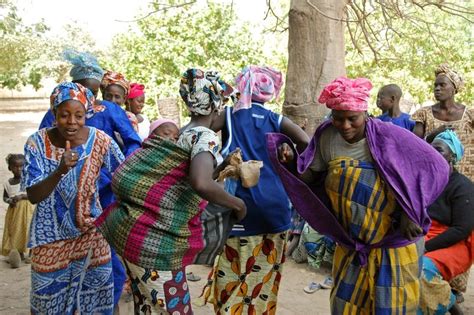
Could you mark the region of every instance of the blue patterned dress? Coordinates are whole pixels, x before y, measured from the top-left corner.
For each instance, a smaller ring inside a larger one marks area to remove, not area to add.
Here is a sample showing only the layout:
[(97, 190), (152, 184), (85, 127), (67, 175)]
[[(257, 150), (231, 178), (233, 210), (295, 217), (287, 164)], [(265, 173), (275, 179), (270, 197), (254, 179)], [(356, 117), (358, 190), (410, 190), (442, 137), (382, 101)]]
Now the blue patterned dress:
[[(87, 126), (96, 128), (104, 132), (119, 144), (119, 138), (124, 146), (122, 150), (125, 156), (128, 156), (141, 146), (141, 140), (134, 130), (125, 112), (121, 107), (114, 103), (106, 101), (100, 101), (100, 104), (95, 104), (93, 108), (93, 112), (91, 116), (86, 116), (86, 124)], [(124, 284), (126, 280), (126, 275), (125, 270), (117, 255), (112, 250), (112, 259), (114, 278), (114, 301), (117, 305), (122, 293)], [(113, 193), (111, 189), (111, 174), (106, 170), (102, 168), (99, 184), (99, 194), (101, 205), (104, 209), (115, 201)], [(55, 118), (52, 111), (48, 109), (40, 124), (39, 129), (55, 126)]]
[[(83, 145), (73, 148), (80, 156), (78, 164), (63, 176), (52, 193), (48, 197), (37, 204), (31, 224), (29, 246), (32, 250), (31, 314), (73, 314), (77, 311), (81, 314), (113, 314), (113, 280), (110, 247), (102, 235), (95, 230), (94, 223), (95, 219), (102, 211), (99, 200), (98, 181), (102, 165), (111, 172), (125, 159), (116, 143), (102, 131), (89, 127), (88, 139)], [(42, 129), (29, 137), (25, 146), (26, 163), (23, 171), (22, 188), (28, 188), (44, 180), (58, 168), (64, 149), (56, 147), (52, 144), (47, 134), (47, 129)]]

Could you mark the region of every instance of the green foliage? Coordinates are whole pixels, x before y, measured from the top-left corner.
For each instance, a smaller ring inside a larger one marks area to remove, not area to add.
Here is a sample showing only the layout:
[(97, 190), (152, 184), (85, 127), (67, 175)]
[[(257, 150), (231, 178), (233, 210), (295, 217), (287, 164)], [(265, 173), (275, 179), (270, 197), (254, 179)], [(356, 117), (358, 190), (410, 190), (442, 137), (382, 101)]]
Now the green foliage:
[[(180, 75), (188, 68), (193, 67), (205, 70), (212, 69), (218, 70), (226, 81), (232, 84), (235, 77), (244, 66), (250, 64), (263, 64), (267, 62), (260, 44), (247, 25), (237, 25), (235, 15), (230, 6), (209, 2), (205, 8), (196, 5), (162, 11), (138, 21), (138, 31), (119, 35), (114, 39), (113, 48), (108, 54), (106, 61), (107, 68), (124, 73), (129, 80), (146, 84), (147, 104), (154, 104), (156, 99), (171, 97), (179, 98), (178, 88)], [(152, 119), (156, 116), (156, 106), (148, 106), (144, 108)]]
[[(133, 31), (115, 36), (111, 50), (103, 52), (97, 50), (93, 39), (77, 25), (68, 25), (62, 34), (53, 36), (44, 23), (25, 25), (19, 17), (15, 6), (8, 0), (0, 0), (0, 32), (2, 39), (0, 46), (0, 87), (15, 88), (30, 84), (39, 89), (43, 77), (52, 77), (59, 81), (67, 78), (70, 67), (62, 58), (61, 53), (65, 48), (74, 48), (81, 51), (88, 51), (96, 55), (104, 68), (123, 72), (129, 80), (146, 84), (147, 104), (155, 104), (157, 99), (171, 97), (178, 98), (178, 87), (180, 74), (189, 67), (219, 70), (226, 81), (232, 84), (239, 71), (247, 64), (264, 64), (285, 71), (287, 64), (287, 34), (285, 30), (290, 0), (282, 1), (268, 11), (266, 20), (255, 21), (251, 25), (236, 18), (236, 13), (231, 6), (210, 1), (205, 5), (193, 4), (184, 6), (185, 0), (169, 0), (165, 6), (162, 2), (153, 2), (149, 12), (158, 11), (138, 21)], [(346, 32), (346, 66), (349, 77), (365, 76), (372, 80), (374, 88), (372, 101), (375, 105), (375, 96), (378, 88), (385, 84), (396, 83), (401, 86), (406, 97), (419, 104), (433, 101), (432, 90), (435, 68), (445, 61), (464, 75), (466, 87), (455, 99), (471, 106), (474, 95), (474, 72), (472, 66), (474, 59), (473, 31), (471, 23), (455, 15), (449, 14), (434, 6), (419, 8), (411, 2), (393, 1), (400, 12), (390, 15), (388, 20), (378, 1), (373, 2), (372, 6), (361, 0), (354, 0), (347, 6), (358, 5), (367, 11), (364, 17), (370, 27), (369, 39), (372, 47), (368, 45), (359, 23), (348, 23), (352, 33)], [(156, 106), (146, 106), (150, 118), (156, 117)], [(276, 103), (271, 103), (272, 109), (279, 111), (281, 107)], [(278, 104), (283, 101), (285, 95), (281, 95)], [(472, 1), (466, 3), (472, 7)]]
[[(472, 101), (474, 94), (474, 73), (472, 65), (474, 60), (473, 29), (472, 23), (461, 16), (472, 19), (473, 1), (446, 2), (440, 1), (439, 5), (428, 1), (388, 1), (375, 1), (353, 0), (347, 4), (346, 16), (339, 17), (348, 20), (345, 32), (346, 54), (345, 62), (348, 76), (353, 77), (365, 76), (373, 81), (374, 87), (372, 95), (372, 109), (375, 109), (375, 99), (378, 88), (389, 83), (399, 84), (405, 92), (405, 96), (414, 103), (421, 104), (433, 101), (432, 90), (435, 68), (440, 64), (445, 62), (464, 75), (466, 85), (464, 90), (456, 96), (456, 100), (472, 107)], [(291, 0), (279, 1), (276, 8), (269, 6), (269, 15), (273, 22), (273, 27), (268, 28), (278, 34), (287, 27), (287, 16), (284, 12)], [(319, 16), (329, 20), (329, 16), (338, 14), (334, 12), (325, 17)], [(461, 6), (468, 7), (461, 10)], [(317, 1), (311, 1), (316, 5)]]
[(463, 18), (446, 13), (435, 7), (416, 8), (409, 4), (400, 5), (404, 18), (391, 17), (391, 25), (386, 25), (386, 18), (376, 6), (370, 17), (370, 24), (378, 38), (372, 37), (372, 45), (377, 55), (377, 61), (369, 45), (359, 38), (364, 35), (356, 23), (349, 23), (352, 32), (356, 37), (357, 48), (346, 30), (346, 65), (348, 75), (353, 77), (364, 76), (370, 79), (375, 86), (372, 95), (373, 105), (371, 109), (375, 108), (375, 98), (378, 88), (386, 84), (395, 83), (399, 85), (407, 98), (418, 104), (434, 102), (433, 94), (434, 70), (442, 63), (448, 63), (453, 69), (463, 74), (466, 84), (465, 89), (456, 96), (456, 100), (472, 107), (472, 101), (474, 94), (474, 71), (472, 67), (474, 59), (473, 33), (472, 24)]
[(38, 89), (41, 78), (41, 72), (37, 64), (34, 63), (35, 58), (34, 47), (40, 47), (44, 38), (44, 34), (48, 29), (44, 23), (39, 23), (31, 25), (25, 25), (20, 17), (18, 16), (16, 7), (8, 1), (2, 1), (0, 4), (0, 36), (2, 39), (0, 46), (0, 87), (6, 87), (12, 89), (23, 85), (30, 84)]
[(0, 44), (0, 87), (15, 89), (30, 84), (36, 89), (40, 88), (42, 79), (46, 77), (53, 78), (58, 82), (67, 78), (70, 67), (62, 58), (61, 52), (66, 48), (75, 48), (81, 51), (89, 51), (97, 54), (94, 41), (91, 36), (77, 25), (73, 24), (67, 25), (62, 33), (57, 37), (49, 33), (49, 29), (43, 22), (30, 25), (25, 25), (17, 13), (16, 6), (8, 1), (1, 1), (0, 6), (0, 33), (2, 40)]

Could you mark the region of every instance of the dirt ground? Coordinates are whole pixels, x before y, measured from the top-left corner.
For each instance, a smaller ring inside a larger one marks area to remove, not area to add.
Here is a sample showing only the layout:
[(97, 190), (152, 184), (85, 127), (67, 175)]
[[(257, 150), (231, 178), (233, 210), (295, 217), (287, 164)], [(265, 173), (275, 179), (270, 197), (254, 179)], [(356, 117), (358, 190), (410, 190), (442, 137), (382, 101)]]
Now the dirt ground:
[[(329, 314), (329, 290), (321, 290), (311, 294), (306, 294), (302, 289), (311, 281), (321, 282), (329, 274), (329, 270), (317, 271), (310, 270), (305, 264), (297, 264), (290, 260), (284, 266), (283, 275), (278, 302), (277, 314), (306, 314), (310, 315)], [(31, 133), (35, 131), (42, 117), (42, 112), (0, 113), (0, 176), (2, 183), (11, 175), (8, 170), (4, 159), (8, 153), (23, 153), (23, 146), (26, 139)], [(5, 257), (0, 257), (0, 314), (29, 314), (30, 265), (23, 265), (17, 269), (10, 269)], [(203, 278), (197, 282), (189, 282), (193, 299), (199, 296), (205, 283), (209, 268), (198, 266), (192, 266), (188, 269)], [(474, 314), (474, 281), (471, 279), (468, 291), (465, 295), (465, 301), (462, 306), (466, 314)], [(195, 315), (213, 314), (212, 309), (208, 306), (200, 307), (193, 305)], [(3, 229), (6, 207), (6, 203), (0, 202), (0, 235), (3, 235)], [(133, 314), (133, 304), (122, 302), (120, 308), (122, 314)], [(473, 269), (470, 275), (474, 274)]]

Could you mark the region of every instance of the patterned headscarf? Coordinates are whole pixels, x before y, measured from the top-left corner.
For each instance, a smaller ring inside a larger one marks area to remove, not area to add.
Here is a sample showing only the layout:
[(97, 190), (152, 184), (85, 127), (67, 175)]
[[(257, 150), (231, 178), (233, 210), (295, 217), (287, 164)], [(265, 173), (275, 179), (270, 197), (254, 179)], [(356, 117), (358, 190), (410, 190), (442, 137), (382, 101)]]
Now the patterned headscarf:
[(455, 163), (458, 163), (462, 158), (464, 154), (464, 148), (461, 142), (455, 132), (451, 130), (448, 129), (440, 133), (436, 136), (434, 140), (440, 140), (447, 144), (450, 149), (455, 156)]
[(462, 90), (464, 83), (462, 76), (454, 70), (450, 69), (449, 65), (445, 63), (446, 64), (441, 64), (435, 71), (435, 76), (438, 77), (439, 75), (443, 75), (447, 77), (453, 85), (455, 88), (456, 93)]
[(114, 84), (117, 85), (121, 86), (125, 91), (125, 96), (127, 96), (130, 90), (130, 85), (129, 81), (126, 80), (123, 74), (116, 72), (108, 70), (109, 71), (106, 71), (102, 79), (101, 84), (101, 90), (103, 91), (109, 86)]
[(72, 68), (70, 71), (70, 75), (73, 81), (84, 79), (95, 79), (101, 82), (104, 72), (104, 71), (99, 65), (96, 57), (86, 52), (79, 52), (75, 50), (65, 50), (63, 53), (63, 57), (74, 66)]
[(243, 69), (241, 73), (237, 76), (236, 81), (237, 88), (240, 93), (239, 101), (234, 105), (233, 110), (234, 112), (241, 109), (250, 108), (252, 100), (263, 103), (269, 101), (274, 97), (278, 97), (283, 84), (282, 73), (269, 67), (262, 67), (251, 65)]
[(56, 109), (59, 105), (65, 101), (70, 100), (74, 100), (78, 101), (83, 104), (86, 111), (87, 112), (91, 111), (93, 107), (95, 100), (94, 96), (90, 90), (78, 83), (68, 82), (63, 82), (58, 85), (54, 88), (52, 93), (50, 97), (50, 104), (52, 110)]
[(368, 79), (364, 78), (351, 79), (344, 77), (339, 77), (324, 88), (319, 97), (318, 101), (322, 104), (326, 104), (327, 107), (333, 110), (366, 111), (368, 108), (368, 101), (372, 87), (371, 83)]
[(130, 86), (130, 90), (128, 94), (127, 99), (133, 99), (137, 97), (141, 96), (145, 94), (144, 92), (145, 86), (142, 84), (135, 83), (131, 83)]
[(192, 114), (205, 115), (211, 114), (214, 109), (220, 110), (224, 101), (232, 93), (233, 89), (226, 83), (220, 79), (220, 74), (216, 71), (210, 71), (204, 72), (200, 69), (190, 68), (181, 77), (179, 92), (183, 100)]

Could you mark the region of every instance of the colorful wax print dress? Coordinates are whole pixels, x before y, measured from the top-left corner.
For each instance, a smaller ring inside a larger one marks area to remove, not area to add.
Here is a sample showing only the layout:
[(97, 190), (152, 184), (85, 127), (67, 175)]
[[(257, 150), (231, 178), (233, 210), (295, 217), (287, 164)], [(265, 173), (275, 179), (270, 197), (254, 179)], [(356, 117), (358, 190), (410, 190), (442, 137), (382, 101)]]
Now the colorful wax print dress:
[[(95, 230), (94, 221), (102, 212), (99, 200), (99, 191), (98, 182), (102, 166), (112, 173), (125, 158), (116, 143), (102, 131), (89, 127), (89, 134), (85, 143), (73, 149), (81, 156), (76, 166), (63, 176), (52, 193), (45, 199), (38, 203), (31, 224), (29, 245), (32, 249), (31, 302), (31, 313), (36, 314), (73, 314), (77, 312), (81, 314), (113, 314), (113, 282), (110, 247), (104, 237)], [(27, 188), (39, 183), (52, 174), (59, 166), (64, 150), (53, 145), (48, 136), (47, 129), (42, 129), (29, 137), (25, 146), (25, 155), (26, 161), (23, 173), (22, 187)]]
[(106, 209), (96, 224), (115, 250), (123, 257), (128, 274), (131, 280), (135, 312), (140, 313), (165, 314), (192, 314), (190, 295), (185, 275), (185, 267), (193, 263), (206, 244), (200, 217), (207, 204), (192, 188), (189, 182), (189, 169), (192, 159), (200, 153), (209, 152), (216, 160), (219, 149), (219, 139), (213, 131), (204, 127), (195, 127), (183, 132), (176, 144), (156, 136), (152, 136), (144, 141), (143, 146), (127, 159), (115, 173), (112, 183), (113, 190), (117, 198), (117, 202)]
[(242, 313), (257, 314), (275, 314), (277, 306), (277, 300), (284, 262), (288, 231), (291, 227), (291, 206), (287, 195), (283, 186), (270, 162), (265, 140), (265, 134), (273, 132), (279, 132), (283, 116), (266, 109), (263, 103), (252, 102), (251, 107), (232, 112), (232, 107), (227, 107), (225, 111), (226, 119), (222, 154), (225, 156), (237, 148), (241, 149), (243, 160), (258, 160), (263, 162), (258, 184), (251, 188), (246, 188), (238, 181), (226, 178), (226, 191), (243, 200), (247, 208), (247, 215), (242, 221), (235, 224), (230, 237), (227, 241), (222, 254), (216, 260), (203, 295), (204, 299), (213, 303), (215, 312), (219, 314), (238, 314)]

